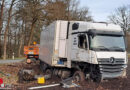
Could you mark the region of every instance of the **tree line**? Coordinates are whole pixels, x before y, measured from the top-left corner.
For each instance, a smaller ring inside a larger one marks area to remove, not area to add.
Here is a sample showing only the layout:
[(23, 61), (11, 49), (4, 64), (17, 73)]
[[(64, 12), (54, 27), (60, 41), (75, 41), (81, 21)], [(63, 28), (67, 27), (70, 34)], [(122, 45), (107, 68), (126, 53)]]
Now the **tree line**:
[[(11, 58), (14, 53), (15, 57), (22, 57), (23, 55), (23, 47), (27, 45), (31, 45), (35, 40), (38, 44), (40, 41), (40, 34), (43, 28), (51, 23), (56, 20), (68, 20), (89, 21), (94, 21), (92, 17), (88, 7), (81, 7), (79, 6), (80, 2), (80, 0), (0, 0), (0, 58), (6, 59), (7, 58)], [(124, 31), (128, 31), (126, 30), (130, 29), (130, 5), (126, 6), (123, 6), (118, 8), (108, 17), (109, 21), (115, 24), (119, 24), (123, 29)]]
[(33, 41), (36, 41), (38, 43), (39, 43), (40, 37), (40, 33), (43, 28), (44, 27), (48, 25), (52, 22), (56, 20), (74, 20), (91, 21), (93, 20), (87, 7), (79, 7), (79, 0), (1, 0), (0, 3), (0, 58), (6, 59), (7, 58), (11, 58), (14, 52), (15, 57), (18, 57), (23, 56), (23, 47), (26, 45), (31, 45)]

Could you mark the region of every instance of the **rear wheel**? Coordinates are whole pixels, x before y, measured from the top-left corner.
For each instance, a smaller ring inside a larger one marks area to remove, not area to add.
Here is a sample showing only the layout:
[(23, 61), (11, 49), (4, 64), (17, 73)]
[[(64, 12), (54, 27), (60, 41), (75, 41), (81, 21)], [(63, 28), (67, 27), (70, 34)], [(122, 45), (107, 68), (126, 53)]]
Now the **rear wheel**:
[(46, 69), (45, 71), (45, 75), (49, 75), (50, 79), (52, 77), (52, 73), (53, 74), (51, 69)]
[(77, 82), (83, 82), (85, 79), (85, 74), (81, 71), (76, 71), (73, 76), (74, 81)]
[(48, 67), (47, 64), (46, 64), (41, 61), (40, 62), (40, 68), (42, 72), (45, 72)]

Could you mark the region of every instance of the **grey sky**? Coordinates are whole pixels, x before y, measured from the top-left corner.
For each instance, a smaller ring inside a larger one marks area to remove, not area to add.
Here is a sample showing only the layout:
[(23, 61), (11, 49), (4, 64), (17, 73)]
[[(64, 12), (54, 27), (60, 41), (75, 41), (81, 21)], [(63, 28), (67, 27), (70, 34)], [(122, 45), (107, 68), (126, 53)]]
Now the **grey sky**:
[(106, 21), (109, 19), (107, 17), (117, 8), (124, 5), (128, 5), (129, 4), (130, 6), (130, 0), (80, 0), (80, 4), (81, 8), (83, 6), (88, 6), (90, 11), (91, 11), (91, 15), (92, 15), (95, 21)]

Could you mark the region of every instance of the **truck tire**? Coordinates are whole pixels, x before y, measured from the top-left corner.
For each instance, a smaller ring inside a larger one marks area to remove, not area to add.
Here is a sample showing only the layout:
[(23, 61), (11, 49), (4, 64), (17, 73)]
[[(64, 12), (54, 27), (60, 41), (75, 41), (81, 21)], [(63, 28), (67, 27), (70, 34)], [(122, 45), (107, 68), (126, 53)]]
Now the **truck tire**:
[(96, 66), (91, 68), (92, 69), (90, 73), (90, 78), (95, 82), (100, 83), (102, 79), (102, 76), (100, 72), (99, 66)]
[(46, 72), (45, 71), (48, 67), (46, 64), (41, 61), (40, 62), (40, 69), (42, 72)]
[(18, 73), (18, 82), (21, 83), (24, 81), (30, 81), (34, 80), (35, 73), (33, 69), (20, 69)]
[(93, 73), (92, 72), (91, 77), (94, 82), (100, 83), (102, 79), (101, 76), (101, 74), (99, 73)]
[(50, 75), (50, 78), (52, 78), (52, 73), (53, 75), (51, 68), (50, 70), (49, 68), (45, 70), (45, 75)]
[(85, 79), (85, 74), (81, 71), (76, 71), (73, 76), (73, 80), (76, 82), (83, 82)]

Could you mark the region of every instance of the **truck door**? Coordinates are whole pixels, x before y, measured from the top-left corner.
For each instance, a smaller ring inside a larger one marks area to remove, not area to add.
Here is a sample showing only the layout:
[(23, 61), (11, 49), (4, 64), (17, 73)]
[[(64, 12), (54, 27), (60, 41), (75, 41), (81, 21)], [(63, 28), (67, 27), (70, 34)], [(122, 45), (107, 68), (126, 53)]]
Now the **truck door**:
[(88, 46), (89, 48), (88, 44), (89, 46), (88, 42), (88, 38), (86, 34), (78, 34), (75, 36), (74, 34), (74, 37), (72, 39), (72, 50), (71, 59), (75, 61), (78, 61), (87, 62), (89, 59)]

